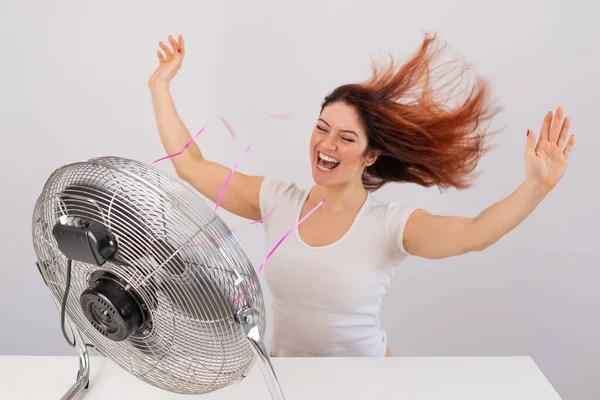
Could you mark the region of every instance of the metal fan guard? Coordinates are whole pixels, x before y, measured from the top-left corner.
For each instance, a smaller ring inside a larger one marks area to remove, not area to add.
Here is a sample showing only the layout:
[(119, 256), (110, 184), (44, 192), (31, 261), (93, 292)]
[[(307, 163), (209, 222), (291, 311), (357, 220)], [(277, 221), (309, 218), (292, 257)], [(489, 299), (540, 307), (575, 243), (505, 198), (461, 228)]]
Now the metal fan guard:
[[(134, 160), (115, 157), (100, 157), (61, 166), (49, 177), (35, 205), (32, 222), (33, 242), (41, 273), (56, 304), (60, 305), (65, 290), (67, 260), (58, 248), (51, 230), (61, 215), (73, 216), (104, 224), (117, 238), (119, 247), (117, 257), (101, 266), (73, 261), (70, 290), (66, 306), (66, 317), (98, 351), (141, 380), (165, 390), (186, 394), (203, 394), (225, 387), (242, 379), (255, 358), (246, 333), (235, 316), (243, 307), (255, 310), (256, 324), (263, 338), (266, 324), (263, 297), (255, 270), (241, 246), (225, 224), (193, 188), (152, 167)], [(83, 313), (79, 296), (88, 287), (91, 276), (98, 271), (106, 271), (127, 282), (143, 303), (151, 323), (125, 340), (118, 342), (109, 339), (92, 326)]]

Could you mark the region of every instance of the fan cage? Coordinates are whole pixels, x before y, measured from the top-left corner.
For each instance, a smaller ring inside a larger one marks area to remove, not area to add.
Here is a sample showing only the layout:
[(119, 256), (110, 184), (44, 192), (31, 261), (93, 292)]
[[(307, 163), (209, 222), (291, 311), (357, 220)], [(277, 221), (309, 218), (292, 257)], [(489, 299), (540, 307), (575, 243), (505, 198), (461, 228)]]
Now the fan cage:
[[(36, 203), (32, 220), (33, 243), (42, 275), (56, 304), (61, 304), (66, 284), (67, 260), (59, 249), (51, 230), (62, 215), (82, 218), (103, 224), (118, 238), (118, 258), (100, 266), (72, 261), (70, 292), (66, 304), (66, 315), (98, 351), (143, 381), (169, 391), (186, 394), (200, 394), (214, 391), (239, 381), (253, 364), (253, 352), (243, 328), (235, 318), (237, 311), (248, 306), (256, 311), (257, 325), (263, 337), (266, 323), (263, 297), (255, 270), (243, 249), (227, 226), (192, 187), (148, 165), (133, 160), (116, 157), (102, 157), (63, 165), (49, 177)], [(84, 315), (80, 302), (80, 294), (88, 287), (92, 273), (105, 270), (128, 282), (146, 308), (152, 324), (121, 342), (112, 341), (94, 328)]]

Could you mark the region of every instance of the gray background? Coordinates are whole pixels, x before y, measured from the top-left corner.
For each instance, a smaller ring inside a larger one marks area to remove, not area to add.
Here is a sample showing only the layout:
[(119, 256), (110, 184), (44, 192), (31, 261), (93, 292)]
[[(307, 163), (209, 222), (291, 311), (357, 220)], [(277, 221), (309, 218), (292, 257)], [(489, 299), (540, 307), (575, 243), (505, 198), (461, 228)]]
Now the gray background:
[[(350, 6), (347, 1), (282, 2), (265, 0), (229, 2), (190, 1), (20, 2), (9, 0), (0, 4), (0, 30), (3, 40), (1, 69), (0, 120), (2, 128), (0, 235), (3, 253), (0, 275), (0, 354), (73, 354), (60, 333), (59, 315), (35, 267), (29, 222), (34, 203), (48, 175), (61, 164), (93, 156), (117, 155), (149, 162), (164, 155), (155, 125), (147, 81), (156, 66), (157, 43), (170, 35), (185, 34), (188, 55), (171, 88), (180, 114), (193, 134), (218, 114), (226, 118), (238, 132), (233, 142), (221, 124), (213, 123), (197, 140), (206, 156), (232, 167), (241, 155), (255, 126), (268, 114), (291, 111), (293, 119), (264, 123), (240, 169), (246, 173), (267, 174), (306, 186), (311, 184), (307, 142), (323, 96), (338, 84), (365, 79), (370, 72), (369, 59), (391, 53), (401, 61), (418, 47), (424, 30), (435, 31), (490, 80), (504, 110), (495, 123), (506, 128), (493, 142), (499, 147), (480, 164), (481, 177), (471, 190), (443, 192), (406, 185), (393, 185), (378, 192), (379, 199), (414, 204), (436, 213), (472, 216), (511, 193), (524, 179), (523, 154), (527, 127), (537, 132), (545, 113), (561, 105), (572, 118), (572, 130), (578, 138), (565, 178), (525, 222), (487, 251), (434, 262), (411, 257), (398, 272), (384, 302), (383, 323), (396, 356), (469, 356), (530, 355), (564, 399), (600, 399), (600, 340), (597, 238), (599, 188), (595, 168), (600, 144), (597, 122), (599, 99), (598, 6), (592, 2), (528, 1), (367, 1)], [(262, 229), (256, 225), (239, 229), (238, 237), (257, 267), (265, 254)], [(220, 215), (233, 227), (248, 222), (220, 210)], [(166, 161), (158, 167), (174, 173)]]

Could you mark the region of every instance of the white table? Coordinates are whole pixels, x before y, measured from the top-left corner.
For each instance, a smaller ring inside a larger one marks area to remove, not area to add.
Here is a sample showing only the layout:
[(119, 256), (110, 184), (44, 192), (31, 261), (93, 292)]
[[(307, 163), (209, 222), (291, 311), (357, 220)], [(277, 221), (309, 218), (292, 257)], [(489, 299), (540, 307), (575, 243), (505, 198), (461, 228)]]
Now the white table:
[[(412, 358), (394, 357), (385, 358), (273, 358), (272, 361), (287, 400), (353, 399), (450, 400), (560, 400), (559, 396), (530, 357), (434, 357)], [(271, 399), (260, 369), (256, 364), (247, 378), (238, 385), (200, 396), (187, 396), (167, 392), (142, 382), (103, 357), (91, 357), (90, 385), (83, 398), (87, 400), (108, 399), (176, 399), (181, 400), (195, 398), (206, 400), (235, 399)], [(59, 399), (74, 381), (78, 368), (78, 359), (74, 357), (28, 356), (0, 356), (0, 399), (41, 399)]]

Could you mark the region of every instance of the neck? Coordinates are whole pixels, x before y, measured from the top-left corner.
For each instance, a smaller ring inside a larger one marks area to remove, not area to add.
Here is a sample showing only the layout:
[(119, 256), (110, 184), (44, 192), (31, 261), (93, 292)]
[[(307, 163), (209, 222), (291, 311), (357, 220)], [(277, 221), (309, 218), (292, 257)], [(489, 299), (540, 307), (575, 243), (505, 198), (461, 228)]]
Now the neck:
[(322, 207), (333, 211), (346, 209), (349, 207), (360, 207), (366, 200), (368, 193), (361, 181), (357, 183), (349, 183), (337, 185), (317, 185), (313, 187), (309, 195), (310, 200), (316, 203), (325, 198), (325, 202)]

